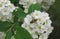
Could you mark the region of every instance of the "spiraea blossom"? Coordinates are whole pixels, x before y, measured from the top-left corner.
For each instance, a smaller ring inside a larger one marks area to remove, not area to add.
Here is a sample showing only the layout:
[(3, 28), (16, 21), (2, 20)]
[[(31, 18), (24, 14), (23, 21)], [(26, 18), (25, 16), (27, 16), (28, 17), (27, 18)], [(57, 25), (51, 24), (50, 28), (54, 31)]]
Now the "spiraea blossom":
[(24, 28), (30, 33), (33, 38), (34, 39), (47, 39), (49, 34), (52, 32), (53, 28), (51, 25), (52, 22), (51, 21), (48, 13), (44, 12), (42, 12), (35, 10), (35, 11), (28, 15), (24, 18), (24, 23), (23, 21), (22, 27)]
[(22, 6), (26, 9), (23, 11), (27, 13), (28, 11), (28, 9), (31, 4), (35, 4), (36, 2), (36, 0), (20, 0), (19, 4), (24, 5)]
[(54, 0), (20, 0), (19, 4), (24, 5), (22, 6), (26, 9), (23, 11), (27, 13), (28, 11), (29, 6), (32, 4), (38, 3), (42, 5), (42, 8), (46, 10), (50, 8), (49, 7), (56, 1)]
[(11, 4), (9, 0), (0, 0), (0, 20), (4, 21), (9, 20), (13, 19), (12, 18), (12, 13), (13, 11), (16, 7), (12, 4)]

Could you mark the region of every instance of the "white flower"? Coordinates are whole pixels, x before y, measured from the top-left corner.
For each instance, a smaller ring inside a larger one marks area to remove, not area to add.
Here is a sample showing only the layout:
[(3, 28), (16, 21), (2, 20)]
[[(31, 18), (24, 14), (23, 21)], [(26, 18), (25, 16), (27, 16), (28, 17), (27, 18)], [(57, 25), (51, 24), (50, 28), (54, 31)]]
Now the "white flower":
[[(32, 19), (33, 18), (29, 15), (25, 16), (28, 18), (24, 18), (25, 22), (29, 24), (30, 24), (30, 22)], [(29, 20), (28, 21), (28, 19), (29, 19)]]
[(11, 39), (15, 39), (13, 35), (11, 38)]
[(5, 21), (10, 20), (11, 22), (12, 18), (12, 12), (16, 9), (14, 8), (18, 8), (16, 7), (11, 3), (10, 2), (9, 0), (1, 0), (0, 3), (0, 15), (1, 13), (0, 18), (1, 21)]
[(47, 34), (43, 34), (39, 36), (39, 39), (48, 39), (48, 35)]
[(52, 32), (53, 28), (52, 26), (51, 28), (51, 21), (49, 16), (48, 13), (44, 12), (42, 12), (35, 10), (35, 11), (28, 15), (24, 18), (24, 23), (23, 21), (22, 27), (26, 29), (31, 35), (33, 38), (33, 39), (37, 39), (39, 34), (40, 38), (39, 39), (43, 37), (44, 35), (44, 39), (45, 39), (45, 32), (47, 34), (46, 39), (47, 39), (47, 36)]
[(1, 9), (2, 16), (3, 15), (9, 15), (10, 13), (10, 9), (8, 8), (5, 8)]

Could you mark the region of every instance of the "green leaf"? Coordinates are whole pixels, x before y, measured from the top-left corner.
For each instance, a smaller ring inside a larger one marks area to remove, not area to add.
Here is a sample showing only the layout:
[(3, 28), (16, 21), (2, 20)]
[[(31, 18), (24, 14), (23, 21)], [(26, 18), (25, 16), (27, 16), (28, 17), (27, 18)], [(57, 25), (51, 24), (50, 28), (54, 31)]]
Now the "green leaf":
[(0, 31), (6, 31), (10, 28), (12, 23), (6, 21), (4, 22), (0, 21)]
[(12, 35), (12, 32), (10, 31), (9, 30), (6, 34), (6, 35), (5, 39), (11, 39)]
[(19, 18), (20, 21), (20, 19), (24, 19), (26, 15), (26, 13), (24, 13), (24, 11), (20, 8), (16, 9), (13, 13), (14, 19), (16, 22)]
[(29, 13), (33, 12), (35, 10), (41, 10), (41, 5), (38, 3), (34, 4), (33, 4), (29, 7), (28, 11), (29, 9)]
[(33, 39), (29, 32), (23, 28), (18, 26), (17, 25), (16, 32), (15, 39)]

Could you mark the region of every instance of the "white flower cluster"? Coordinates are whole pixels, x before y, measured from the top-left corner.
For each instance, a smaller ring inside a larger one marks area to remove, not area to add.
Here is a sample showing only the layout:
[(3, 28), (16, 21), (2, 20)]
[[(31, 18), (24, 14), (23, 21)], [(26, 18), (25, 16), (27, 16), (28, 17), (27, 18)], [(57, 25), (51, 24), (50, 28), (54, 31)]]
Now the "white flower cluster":
[(50, 6), (51, 5), (56, 1), (54, 0), (20, 0), (19, 3), (19, 4), (24, 5), (22, 6), (26, 9), (23, 11), (27, 13), (28, 11), (29, 6), (32, 4), (38, 3), (42, 5), (42, 9), (43, 8), (47, 10)]
[(12, 13), (13, 11), (16, 7), (12, 4), (11, 4), (9, 0), (0, 0), (0, 20), (4, 21), (9, 20), (13, 19), (12, 18)]
[(28, 11), (28, 9), (31, 4), (35, 4), (36, 2), (36, 0), (20, 0), (19, 4), (24, 5), (22, 6), (26, 9), (23, 11), (27, 13)]
[(51, 21), (49, 17), (48, 13), (44, 12), (42, 12), (35, 10), (36, 11), (32, 12), (32, 14), (27, 15), (24, 19), (24, 23), (22, 25), (23, 29), (24, 28), (30, 33), (33, 38), (34, 39), (47, 39), (49, 34), (52, 32), (53, 28), (51, 25), (52, 22)]

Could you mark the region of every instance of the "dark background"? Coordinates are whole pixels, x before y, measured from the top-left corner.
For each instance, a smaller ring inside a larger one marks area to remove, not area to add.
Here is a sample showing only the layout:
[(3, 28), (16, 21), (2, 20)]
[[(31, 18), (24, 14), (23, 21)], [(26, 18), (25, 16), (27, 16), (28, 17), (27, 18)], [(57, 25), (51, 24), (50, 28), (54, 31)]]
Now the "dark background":
[(53, 32), (51, 33), (48, 39), (60, 39), (60, 0), (56, 0), (54, 4), (54, 6), (53, 4), (47, 12), (51, 15), (50, 16), (52, 21), (52, 25), (54, 28)]

